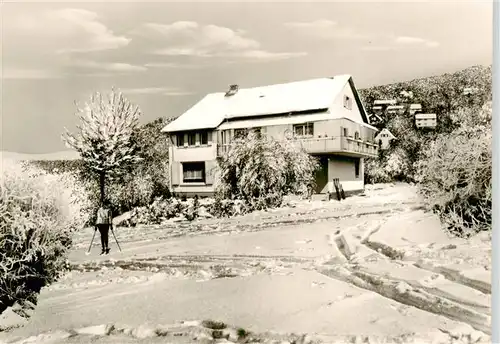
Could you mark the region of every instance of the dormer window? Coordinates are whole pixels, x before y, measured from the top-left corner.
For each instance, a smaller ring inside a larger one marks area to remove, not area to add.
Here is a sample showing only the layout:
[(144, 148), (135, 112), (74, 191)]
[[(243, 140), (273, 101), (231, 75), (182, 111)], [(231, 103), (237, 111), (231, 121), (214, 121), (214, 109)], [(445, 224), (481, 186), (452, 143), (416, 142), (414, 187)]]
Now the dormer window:
[(349, 109), (347, 110), (352, 110), (352, 98), (346, 95), (344, 95), (344, 99), (343, 104), (344, 108)]

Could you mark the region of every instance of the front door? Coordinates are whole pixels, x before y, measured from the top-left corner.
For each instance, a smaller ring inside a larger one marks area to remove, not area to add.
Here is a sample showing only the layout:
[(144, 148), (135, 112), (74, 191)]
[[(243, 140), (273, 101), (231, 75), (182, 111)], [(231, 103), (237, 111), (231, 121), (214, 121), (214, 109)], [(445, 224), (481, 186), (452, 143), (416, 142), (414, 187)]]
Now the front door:
[(316, 172), (315, 176), (316, 186), (316, 193), (321, 193), (327, 184), (328, 182), (328, 157), (320, 157), (319, 160), (320, 167), (319, 168)]

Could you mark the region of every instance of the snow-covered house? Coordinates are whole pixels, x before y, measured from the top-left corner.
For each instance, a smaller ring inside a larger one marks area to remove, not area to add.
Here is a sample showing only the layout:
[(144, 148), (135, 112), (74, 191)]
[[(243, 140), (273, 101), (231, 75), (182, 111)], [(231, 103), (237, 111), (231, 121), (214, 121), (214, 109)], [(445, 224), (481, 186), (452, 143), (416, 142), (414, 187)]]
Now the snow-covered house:
[(231, 147), (234, 137), (251, 130), (279, 140), (290, 136), (308, 152), (319, 159), (321, 168), (316, 177), (317, 193), (325, 193), (333, 191), (333, 179), (338, 178), (347, 193), (361, 192), (364, 188), (364, 158), (377, 156), (378, 148), (374, 137), (378, 129), (370, 125), (351, 75), (338, 76), (249, 88), (241, 88), (236, 85), (231, 85), (228, 91), (208, 94), (187, 111), (165, 127), (162, 131), (168, 134), (171, 143), (169, 148), (170, 186), (174, 193), (190, 195), (208, 195), (213, 194), (217, 160)]
[(437, 125), (437, 115), (434, 113), (419, 113), (415, 114), (415, 123), (418, 129), (419, 128), (427, 128), (434, 129)]
[(380, 149), (384, 150), (388, 148), (389, 148), (391, 140), (395, 139), (396, 138), (387, 128), (383, 128), (375, 137), (375, 141), (379, 146)]

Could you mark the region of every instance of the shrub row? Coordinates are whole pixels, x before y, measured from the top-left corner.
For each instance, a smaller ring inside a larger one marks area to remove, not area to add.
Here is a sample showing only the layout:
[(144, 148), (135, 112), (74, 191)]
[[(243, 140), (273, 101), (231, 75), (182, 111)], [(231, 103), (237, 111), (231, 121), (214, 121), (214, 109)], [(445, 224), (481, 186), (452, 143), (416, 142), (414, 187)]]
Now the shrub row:
[(213, 198), (200, 200), (196, 198), (190, 199), (183, 201), (176, 198), (157, 198), (153, 203), (147, 206), (136, 207), (130, 212), (130, 216), (126, 217), (119, 225), (127, 225), (129, 226), (163, 224), (172, 219), (185, 220), (191, 221), (198, 218), (225, 217), (230, 217), (238, 215), (244, 215), (250, 211), (243, 201), (239, 200), (222, 200)]
[[(0, 186), (0, 313), (17, 303), (22, 311), (36, 304), (37, 296), (41, 288), (55, 281), (67, 267), (66, 254), (71, 244), (71, 235), (73, 231), (80, 228), (87, 217), (85, 210), (87, 200), (80, 184), (71, 174), (51, 175), (30, 165), (3, 159)], [(20, 314), (27, 316), (27, 312)]]

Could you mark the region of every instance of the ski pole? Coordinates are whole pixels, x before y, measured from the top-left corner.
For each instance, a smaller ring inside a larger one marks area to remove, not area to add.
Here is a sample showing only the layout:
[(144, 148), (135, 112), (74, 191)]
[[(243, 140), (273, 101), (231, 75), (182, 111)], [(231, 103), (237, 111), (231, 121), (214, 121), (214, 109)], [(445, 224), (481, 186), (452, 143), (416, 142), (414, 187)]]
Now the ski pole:
[(94, 231), (91, 241), (90, 245), (87, 252), (85, 253), (88, 254), (89, 254), (91, 250), (93, 242), (97, 229), (94, 226)]
[(122, 251), (117, 239), (114, 232), (113, 227), (113, 226), (110, 227), (111, 231), (116, 243), (117, 243), (118, 249), (119, 247), (120, 252)]

